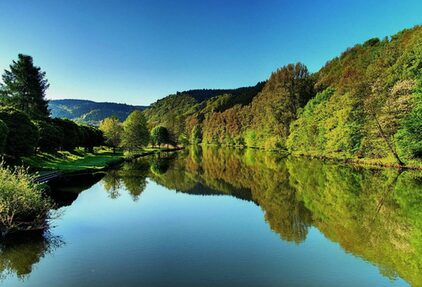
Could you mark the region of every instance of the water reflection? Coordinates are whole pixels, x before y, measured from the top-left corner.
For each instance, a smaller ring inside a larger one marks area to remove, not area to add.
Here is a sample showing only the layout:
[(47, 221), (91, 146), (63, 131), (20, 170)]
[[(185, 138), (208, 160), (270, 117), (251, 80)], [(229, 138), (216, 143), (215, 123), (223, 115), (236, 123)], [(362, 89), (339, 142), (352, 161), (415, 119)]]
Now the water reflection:
[(32, 272), (33, 266), (37, 263), (46, 255), (53, 252), (58, 248), (65, 244), (60, 237), (54, 236), (48, 233), (41, 234), (37, 232), (30, 235), (15, 235), (0, 242), (0, 281), (13, 274), (23, 281)]
[[(345, 250), (377, 266), (383, 275), (392, 279), (400, 277), (413, 286), (422, 286), (422, 173), (417, 171), (400, 172), (394, 169), (371, 169), (297, 158), (286, 159), (274, 154), (251, 149), (243, 150), (204, 148), (196, 148), (176, 153), (164, 153), (126, 163), (120, 168), (108, 171), (105, 175), (97, 175), (62, 185), (59, 194), (71, 194), (63, 197), (56, 194), (57, 200), (70, 204), (82, 191), (101, 179), (101, 188), (93, 189), (103, 195), (106, 190), (109, 198), (105, 198), (109, 207), (129, 193), (131, 208), (148, 199), (147, 192), (142, 196), (150, 180), (176, 192), (199, 196), (227, 195), (256, 204), (261, 208), (268, 226), (284, 241), (291, 242), (290, 246), (303, 246), (312, 229), (317, 228), (327, 238), (339, 245)], [(31, 272), (33, 266), (46, 254), (53, 251), (64, 243), (56, 238), (39, 236), (24, 241), (14, 240), (12, 244), (1, 245), (0, 265), (1, 275), (15, 274), (23, 279)], [(150, 215), (159, 205), (159, 196), (154, 207), (143, 206)], [(126, 240), (118, 234), (115, 243)], [(187, 226), (195, 226), (196, 221), (186, 222)], [(135, 261), (140, 264), (141, 260), (134, 253)], [(73, 216), (77, 216), (80, 210), (74, 210)], [(142, 235), (148, 231), (145, 224)], [(162, 225), (163, 230), (173, 226)], [(88, 221), (94, 225), (101, 221)], [(127, 232), (125, 228), (120, 228), (119, 232)], [(92, 193), (90, 204), (95, 198)], [(277, 239), (275, 244), (282, 244)], [(134, 245), (130, 250), (137, 250)], [(124, 208), (130, 208), (121, 203)], [(138, 217), (132, 221), (137, 222)]]
[(315, 226), (328, 238), (340, 244), (343, 249), (377, 265), (382, 273), (389, 278), (402, 277), (414, 286), (422, 286), (422, 177), (420, 172), (414, 171), (400, 172), (394, 169), (366, 169), (314, 160), (298, 159), (281, 159), (276, 154), (266, 153), (255, 150), (236, 150), (204, 148), (203, 150), (193, 149), (188, 154), (180, 155), (165, 174), (158, 175), (153, 172), (150, 176), (156, 182), (169, 188), (188, 193), (197, 193), (198, 183), (219, 193), (231, 195), (256, 202), (264, 211), (266, 220), (273, 231), (277, 232), (283, 240), (299, 243), (305, 240), (310, 226)]

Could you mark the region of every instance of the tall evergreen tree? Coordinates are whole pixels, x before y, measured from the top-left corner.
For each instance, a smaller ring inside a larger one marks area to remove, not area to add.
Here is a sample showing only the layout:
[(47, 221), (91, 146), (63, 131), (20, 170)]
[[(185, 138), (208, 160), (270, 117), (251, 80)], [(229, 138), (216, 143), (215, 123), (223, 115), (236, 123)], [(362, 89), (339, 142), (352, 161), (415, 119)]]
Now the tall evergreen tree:
[(46, 78), (46, 72), (41, 71), (40, 67), (34, 66), (32, 57), (27, 55), (19, 54), (18, 56), (18, 60), (13, 62), (10, 66), (10, 70), (6, 70), (2, 76), (3, 82), (0, 86), (0, 97), (1, 101), (5, 102), (25, 112), (33, 119), (43, 119), (49, 116), (48, 102), (45, 98), (45, 93), (49, 86), (48, 80)]

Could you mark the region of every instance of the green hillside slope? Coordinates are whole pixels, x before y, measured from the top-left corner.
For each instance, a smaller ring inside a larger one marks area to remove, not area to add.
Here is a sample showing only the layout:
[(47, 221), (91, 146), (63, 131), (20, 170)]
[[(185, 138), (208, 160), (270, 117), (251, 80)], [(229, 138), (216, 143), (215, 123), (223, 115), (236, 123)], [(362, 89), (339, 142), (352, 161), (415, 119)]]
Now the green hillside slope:
[[(185, 92), (167, 97), (157, 102), (145, 111), (151, 126), (160, 124), (169, 128), (175, 137), (182, 135), (188, 138), (195, 126), (195, 137), (201, 136), (199, 141), (208, 144), (231, 145), (239, 145), (269, 149), (284, 150), (294, 154), (362, 161), (370, 163), (393, 165), (420, 165), (422, 156), (422, 26), (417, 26), (383, 39), (372, 39), (348, 49), (338, 57), (331, 60), (315, 74), (309, 73), (305, 65), (300, 63), (287, 65), (274, 72), (266, 82), (246, 89), (247, 94), (237, 95), (229, 91), (210, 93), (209, 90), (196, 90), (190, 94)], [(197, 91), (208, 91), (198, 95)]]
[(97, 102), (85, 100), (66, 99), (62, 100), (49, 100), (49, 107), (52, 117), (66, 118), (85, 123), (96, 125), (103, 119), (112, 115), (117, 116), (122, 122), (133, 111), (138, 109), (142, 110), (146, 108), (143, 106), (134, 106), (125, 104), (101, 102)]

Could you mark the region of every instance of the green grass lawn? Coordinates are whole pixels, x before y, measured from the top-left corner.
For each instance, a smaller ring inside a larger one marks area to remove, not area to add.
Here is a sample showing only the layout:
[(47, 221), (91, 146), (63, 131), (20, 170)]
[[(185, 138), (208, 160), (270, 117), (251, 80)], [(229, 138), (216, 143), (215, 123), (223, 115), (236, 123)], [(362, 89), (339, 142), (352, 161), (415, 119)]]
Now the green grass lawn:
[(106, 150), (101, 150), (94, 153), (88, 153), (81, 150), (76, 150), (72, 152), (62, 151), (53, 154), (49, 153), (39, 153), (30, 157), (24, 158), (24, 163), (34, 169), (39, 171), (48, 170), (67, 172), (83, 171), (89, 169), (101, 169), (108, 166), (110, 164), (123, 158), (123, 153), (118, 153), (114, 154), (110, 151)]

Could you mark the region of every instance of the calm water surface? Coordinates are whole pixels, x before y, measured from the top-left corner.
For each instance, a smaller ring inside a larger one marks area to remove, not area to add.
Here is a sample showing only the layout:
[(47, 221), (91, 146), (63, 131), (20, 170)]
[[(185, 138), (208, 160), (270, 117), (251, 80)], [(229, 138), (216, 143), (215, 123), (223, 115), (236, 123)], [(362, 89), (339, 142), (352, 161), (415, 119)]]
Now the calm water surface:
[(223, 149), (193, 150), (141, 159), (104, 174), (81, 176), (59, 183), (53, 192), (61, 213), (48, 234), (41, 236), (27, 236), (1, 244), (0, 263), (0, 286), (73, 286), (333, 286), (422, 286), (422, 175), (416, 172), (381, 169), (361, 169), (313, 160), (295, 159), (282, 159), (273, 154), (249, 150), (244, 151)]

